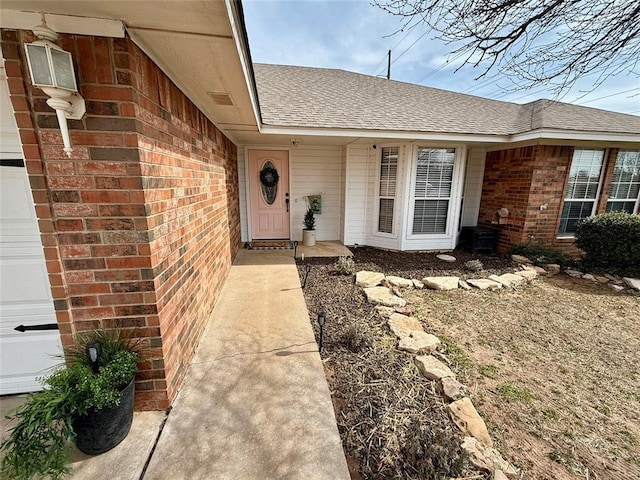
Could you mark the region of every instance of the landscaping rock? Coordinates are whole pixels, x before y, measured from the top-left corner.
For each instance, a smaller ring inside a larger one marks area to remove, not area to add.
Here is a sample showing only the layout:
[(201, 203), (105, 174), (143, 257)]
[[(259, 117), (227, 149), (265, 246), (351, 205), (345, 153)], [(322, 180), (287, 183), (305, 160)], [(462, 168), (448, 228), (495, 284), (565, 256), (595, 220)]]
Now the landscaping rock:
[(593, 281), (597, 281), (595, 277), (591, 274), (586, 274), (582, 276), (583, 279)]
[(584, 275), (583, 272), (571, 269), (566, 269), (565, 272), (568, 275), (574, 278), (580, 278)]
[(407, 305), (403, 306), (398, 306), (393, 309), (397, 313), (409, 316), (413, 314), (413, 307), (409, 306), (410, 305)]
[(389, 288), (385, 287), (370, 287), (368, 288), (364, 288), (364, 291), (367, 297), (368, 302), (372, 304), (390, 306), (388, 307), (402, 306), (406, 305), (406, 300), (403, 299), (393, 294)]
[(538, 274), (535, 270), (531, 269), (526, 269), (528, 270), (524, 270), (517, 272), (515, 272), (515, 275), (518, 275), (524, 278), (528, 281), (531, 281), (537, 278)]
[(549, 275), (555, 275), (560, 273), (561, 269), (560, 265), (556, 264), (548, 264), (544, 265), (545, 270), (547, 271)]
[(443, 261), (452, 263), (455, 262), (456, 262), (456, 258), (453, 256), (445, 254), (440, 254), (435, 257)]
[(452, 290), (458, 288), (459, 281), (459, 277), (451, 276), (444, 277), (426, 277), (421, 280), (427, 288), (438, 290)]
[(520, 255), (514, 255), (511, 255), (512, 260), (520, 264), (532, 264), (532, 261), (528, 258), (524, 256)]
[(435, 350), (440, 343), (440, 339), (433, 335), (420, 331), (412, 331), (409, 336), (402, 337), (399, 342), (398, 349), (415, 354), (422, 353), (429, 354)]
[(493, 480), (508, 480), (508, 477), (502, 472), (503, 471), (498, 469), (493, 472)]
[(625, 277), (623, 279), (626, 284), (631, 288), (637, 291), (640, 291), (640, 279)]
[(403, 298), (403, 293), (400, 288), (399, 288), (395, 286), (391, 286), (389, 287), (388, 287), (392, 293), (398, 297)]
[(416, 289), (424, 289), (424, 283), (419, 280), (415, 279), (412, 280), (415, 290)]
[(602, 284), (606, 284), (609, 283), (609, 279), (603, 276), (597, 276), (596, 274), (595, 278), (598, 282)]
[(603, 275), (611, 281), (615, 281), (620, 280), (620, 277), (618, 277), (614, 275), (609, 274), (605, 274)]
[(533, 268), (538, 274), (539, 275), (547, 275), (547, 271), (543, 268), (538, 266), (534, 266)]
[(507, 273), (499, 276), (495, 275), (492, 275), (488, 278), (503, 285), (504, 287), (509, 288), (514, 288), (519, 286), (525, 282), (525, 278), (519, 275), (514, 274), (510, 273)]
[(386, 276), (385, 278), (386, 280), (390, 285), (402, 288), (413, 288), (413, 281), (401, 277), (395, 276)]
[(465, 280), (459, 280), (459, 287), (465, 290), (471, 290), (471, 288)]
[(488, 433), (485, 422), (480, 416), (471, 401), (467, 396), (448, 405), (448, 409), (453, 421), (465, 435), (470, 435), (487, 447), (492, 447), (493, 443)]
[(454, 401), (464, 396), (464, 386), (453, 377), (445, 377), (440, 380), (440, 387), (443, 395), (447, 401)]
[(392, 307), (390, 307), (382, 305), (377, 305), (375, 308), (381, 318), (388, 318), (393, 314), (394, 314), (396, 310)]
[(518, 478), (518, 470), (506, 460), (502, 456), (495, 448), (484, 445), (475, 438), (471, 436), (466, 436), (462, 443), (462, 447), (467, 453), (472, 464), (478, 468), (494, 473), (499, 470), (510, 479)]
[(613, 284), (609, 284), (609, 287), (618, 292), (625, 290), (625, 287), (624, 287), (620, 285)]
[(356, 273), (356, 285), (364, 288), (379, 286), (384, 279), (385, 275), (379, 272), (365, 271), (360, 271)]
[(400, 339), (411, 335), (411, 333), (415, 331), (424, 332), (423, 326), (420, 321), (413, 317), (409, 317), (398, 313), (394, 313), (389, 316), (388, 323), (389, 327), (394, 334)]
[(419, 355), (415, 357), (415, 363), (422, 374), (427, 378), (431, 380), (440, 380), (447, 377), (454, 377), (453, 373), (448, 366), (441, 362), (431, 355)]
[(481, 261), (477, 259), (473, 259), (466, 262), (464, 264), (467, 269), (475, 272), (482, 271), (484, 267)]
[(492, 280), (486, 279), (468, 279), (467, 282), (470, 285), (474, 287), (482, 290), (489, 289), (494, 290), (502, 288), (502, 284), (498, 282)]

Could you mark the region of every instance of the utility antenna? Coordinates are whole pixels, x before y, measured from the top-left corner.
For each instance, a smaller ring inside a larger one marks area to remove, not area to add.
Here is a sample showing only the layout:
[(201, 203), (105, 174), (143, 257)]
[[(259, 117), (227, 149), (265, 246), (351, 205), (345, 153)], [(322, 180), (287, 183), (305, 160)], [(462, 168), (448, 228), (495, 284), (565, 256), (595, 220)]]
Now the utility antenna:
[(387, 74), (387, 79), (390, 79), (391, 61), (391, 50), (388, 50), (388, 57)]

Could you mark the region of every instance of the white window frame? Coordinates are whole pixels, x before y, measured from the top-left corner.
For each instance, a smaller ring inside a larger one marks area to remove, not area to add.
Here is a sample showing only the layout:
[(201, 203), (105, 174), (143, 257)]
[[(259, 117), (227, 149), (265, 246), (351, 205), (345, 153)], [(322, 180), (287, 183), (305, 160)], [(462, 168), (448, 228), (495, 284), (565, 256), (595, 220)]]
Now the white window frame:
[[(377, 147), (380, 151), (376, 159), (376, 168), (374, 206), (372, 232), (372, 236), (394, 239), (398, 239), (398, 212), (401, 201), (401, 194), (402, 190), (400, 186), (402, 179), (402, 160), (405, 148), (400, 144), (386, 144)], [(391, 233), (383, 232), (379, 231), (380, 200), (393, 197), (381, 196), (380, 195), (381, 168), (383, 149), (397, 148), (398, 153), (395, 190), (393, 200), (394, 200), (392, 226)]]
[(556, 229), (556, 237), (560, 239), (568, 239), (575, 238), (575, 232), (563, 233), (559, 231), (562, 221), (562, 215), (566, 202), (581, 202), (592, 201), (589, 199), (567, 198), (566, 195), (568, 188), (570, 179), (571, 169), (573, 165), (574, 156), (576, 151), (602, 151), (603, 155), (600, 170), (597, 189), (595, 195), (591, 212), (586, 218), (595, 215), (598, 206), (603, 184), (606, 165), (609, 155), (609, 149), (601, 148), (574, 148), (573, 152), (567, 173), (567, 177), (565, 181), (565, 193), (559, 214), (558, 223)]
[[(460, 217), (461, 191), (464, 187), (464, 170), (466, 165), (465, 158), (467, 150), (464, 145), (455, 144), (439, 145), (420, 144), (413, 147), (411, 155), (411, 165), (409, 179), (410, 186), (407, 200), (408, 202), (406, 210), (407, 214), (404, 219), (407, 241), (446, 240), (452, 240), (453, 243), (457, 237), (457, 225)], [(448, 206), (446, 227), (444, 233), (425, 233), (413, 234), (413, 221), (415, 210), (415, 181), (417, 173), (418, 153), (418, 148), (439, 149), (454, 149), (454, 163), (452, 177), (452, 182)]]
[[(614, 163), (612, 167), (613, 170), (611, 180), (608, 187), (607, 193), (609, 194), (613, 187), (614, 183), (621, 183), (619, 182), (614, 182), (613, 174), (615, 173), (615, 168), (619, 158), (621, 152), (637, 152), (640, 157), (640, 150), (632, 149), (620, 149), (617, 154)], [(605, 210), (608, 211), (609, 203), (629, 203), (635, 200), (632, 198), (627, 198), (623, 199), (613, 198), (608, 195)], [(639, 210), (640, 202), (640, 191), (634, 203), (632, 214), (638, 214)]]

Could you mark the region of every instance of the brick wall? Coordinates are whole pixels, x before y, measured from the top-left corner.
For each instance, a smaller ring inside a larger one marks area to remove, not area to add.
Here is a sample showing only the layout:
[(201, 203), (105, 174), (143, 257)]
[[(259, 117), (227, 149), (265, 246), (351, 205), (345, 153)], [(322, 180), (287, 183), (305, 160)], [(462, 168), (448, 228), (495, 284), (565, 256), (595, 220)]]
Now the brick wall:
[[(503, 252), (513, 245), (531, 241), (555, 248), (569, 254), (579, 254), (573, 238), (556, 238), (566, 192), (566, 185), (574, 147), (537, 145), (533, 146), (491, 152), (487, 154), (484, 180), (479, 219), (480, 223), (490, 223), (494, 217), (495, 211), (503, 206), (509, 209), (510, 215), (506, 224), (499, 227), (501, 232), (500, 248)], [(618, 149), (610, 149), (604, 165), (602, 191), (598, 201), (597, 213), (603, 213), (606, 208), (606, 192), (611, 180)], [(539, 209), (542, 204), (546, 204), (546, 210)]]
[(64, 152), (55, 112), (46, 105), (46, 95), (30, 85), (21, 44), (33, 40), (31, 32), (2, 30), (2, 45), (11, 96), (22, 142), (45, 251), (49, 276), (63, 344), (69, 344), (75, 331), (96, 328), (120, 327), (126, 335), (142, 339), (145, 349), (137, 379), (136, 405), (138, 409), (165, 409), (173, 399), (240, 243), (236, 148), (130, 40), (64, 35), (57, 42), (74, 56), (80, 92), (87, 102), (87, 115), (81, 120), (68, 122), (74, 151), (70, 160)]
[(488, 152), (486, 158), (482, 194), (478, 220), (479, 224), (488, 224), (498, 221), (497, 211), (502, 208), (507, 208), (509, 212), (506, 222), (500, 226), (500, 249), (504, 250), (510, 245), (524, 242), (524, 227), (529, 206), (529, 198), (534, 166), (534, 147), (530, 146), (505, 150)]

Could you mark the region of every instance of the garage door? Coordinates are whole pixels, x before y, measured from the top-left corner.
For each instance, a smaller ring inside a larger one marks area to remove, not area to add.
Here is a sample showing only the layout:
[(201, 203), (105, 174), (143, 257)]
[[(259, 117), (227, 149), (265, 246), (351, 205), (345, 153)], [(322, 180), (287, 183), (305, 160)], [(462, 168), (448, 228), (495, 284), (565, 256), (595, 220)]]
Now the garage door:
[[(54, 356), (61, 353), (59, 334), (57, 330), (40, 330), (45, 326), (55, 325), (56, 321), (41, 242), (29, 184), (23, 163), (18, 134), (10, 105), (5, 75), (3, 68), (0, 72), (0, 160), (0, 394), (22, 393), (41, 389), (38, 378), (46, 375), (50, 368), (61, 363), (61, 359)], [(14, 329), (21, 325), (27, 328), (23, 333)]]

